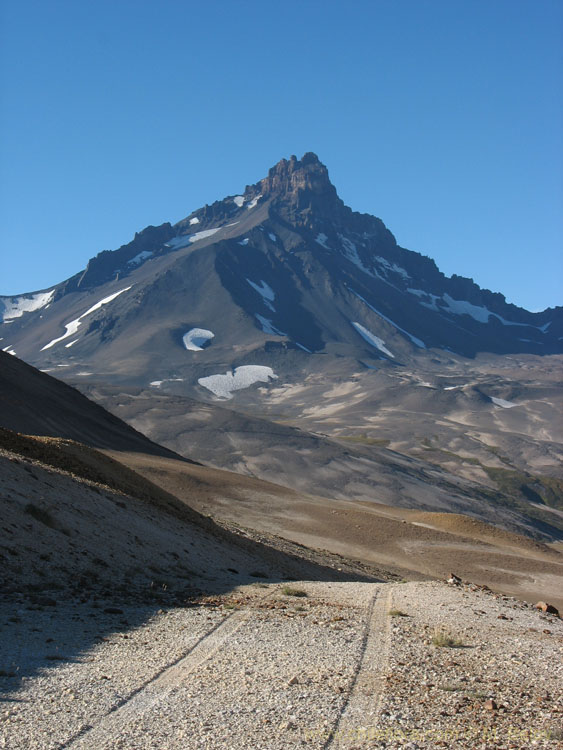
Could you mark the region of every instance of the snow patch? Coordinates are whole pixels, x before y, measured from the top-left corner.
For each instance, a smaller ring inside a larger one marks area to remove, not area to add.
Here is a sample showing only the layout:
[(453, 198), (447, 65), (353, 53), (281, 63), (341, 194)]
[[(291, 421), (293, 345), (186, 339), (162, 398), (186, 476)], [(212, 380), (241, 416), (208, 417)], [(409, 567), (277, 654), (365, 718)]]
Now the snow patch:
[(73, 345), (79, 341), (79, 339), (75, 339), (64, 346), (66, 347), (64, 348), (69, 348), (73, 346)]
[(249, 238), (245, 238), (237, 243), (240, 244), (238, 245), (244, 246), (248, 245), (249, 241)]
[(261, 325), (263, 332), (267, 334), (283, 336), (287, 336), (287, 334), (281, 331), (274, 326), (271, 320), (264, 317), (259, 314), (255, 314), (255, 316)]
[(260, 194), (257, 196), (248, 204), (247, 209), (250, 210), (254, 208), (262, 197), (262, 194)]
[(82, 319), (99, 309), (104, 305), (112, 301), (124, 292), (132, 288), (133, 287), (129, 286), (104, 298), (90, 308), (84, 313), (76, 319), (65, 325), (66, 331), (63, 335), (51, 341), (40, 350), (43, 351), (50, 348), (57, 343), (75, 334), (80, 326), (82, 321)]
[(141, 263), (153, 255), (153, 252), (149, 251), (142, 251), (132, 259), (128, 261), (128, 265), (137, 265)]
[(186, 349), (192, 351), (201, 351), (207, 342), (214, 338), (214, 332), (200, 328), (192, 328), (183, 337), (183, 342)]
[(275, 293), (267, 283), (262, 279), (259, 285), (253, 282), (247, 278), (247, 283), (251, 286), (262, 296), (264, 304), (271, 310), (274, 312), (276, 311), (272, 303), (275, 298)]
[(357, 322), (351, 322), (351, 324), (356, 330), (366, 341), (379, 350), (388, 356), (394, 359), (394, 355), (385, 347), (385, 342), (380, 338), (376, 336), (371, 332), (363, 326)]
[(496, 405), (500, 407), (509, 409), (518, 406), (518, 404), (499, 398), (495, 397), (491, 397), (491, 401)]
[(355, 265), (363, 272), (373, 278), (376, 278), (395, 288), (397, 288), (394, 285), (382, 276), (375, 270), (372, 271), (365, 266), (359, 256), (356, 245), (349, 239), (341, 235), (338, 235), (343, 247), (343, 253), (346, 258)]
[(443, 301), (447, 307), (445, 311), (458, 315), (467, 314), (478, 322), (485, 323), (489, 323), (489, 318), (492, 313), (485, 306), (477, 306), (467, 301), (461, 300), (456, 300), (446, 293), (443, 296)]
[(516, 326), (530, 328), (535, 328), (545, 332), (551, 323), (548, 323), (541, 327), (535, 326), (531, 324), (509, 321), (498, 314), (492, 312), (483, 306), (477, 306), (463, 300), (456, 300), (446, 293), (443, 296), (443, 301), (447, 306), (445, 311), (459, 315), (466, 314), (470, 316), (480, 323), (488, 323), (490, 315), (496, 317), (503, 325), (510, 326)]
[(233, 201), (237, 206), (237, 207), (241, 208), (245, 202), (245, 197), (241, 195), (233, 197)]
[[(439, 296), (426, 292), (422, 290), (412, 288), (408, 288), (407, 291), (410, 293), (419, 297), (421, 301), (420, 302), (421, 305), (435, 311), (440, 311), (437, 305), (437, 301), (441, 299)], [(425, 300), (422, 299), (424, 296)]]
[(311, 354), (312, 352), (312, 351), (303, 345), (298, 342), (295, 342), (296, 346), (297, 346), (304, 351)]
[(326, 243), (328, 239), (327, 235), (323, 233), (318, 233), (316, 238), (315, 239), (316, 242), (323, 247), (328, 250), (332, 250), (331, 249)]
[(405, 279), (409, 279), (410, 275), (406, 271), (406, 270), (394, 263), (390, 263), (386, 258), (380, 256), (376, 256), (375, 259), (379, 264), (383, 266), (385, 271), (392, 272), (402, 276)]
[(189, 225), (195, 225), (199, 223), (200, 223), (200, 221), (198, 217), (192, 217), (189, 221)]
[(217, 227), (210, 229), (201, 231), (193, 234), (180, 236), (172, 239), (165, 243), (165, 247), (173, 249), (179, 249), (202, 239), (212, 236), (219, 231), (223, 227)]
[(385, 320), (399, 331), (409, 338), (414, 344), (420, 348), (426, 349), (425, 343), (421, 340), (400, 327), (390, 319), (375, 308), (360, 295), (356, 292), (354, 290), (350, 289), (351, 292), (363, 302), (374, 312), (380, 317)]
[(224, 374), (217, 374), (197, 379), (199, 384), (209, 390), (215, 395), (220, 398), (227, 399), (231, 399), (234, 391), (245, 389), (256, 383), (261, 382), (267, 383), (271, 379), (276, 379), (278, 377), (270, 367), (254, 365), (239, 366), (232, 372), (228, 372)]
[(42, 308), (50, 303), (54, 295), (55, 289), (45, 292), (41, 292), (30, 295), (22, 295), (15, 297), (0, 297), (0, 311), (3, 306), (2, 318), (2, 322), (10, 321), (21, 316), (25, 313), (34, 311)]
[(150, 386), (156, 387), (160, 387), (160, 385), (165, 381), (160, 380), (157, 380), (150, 382)]
[(13, 349), (11, 345), (8, 346), (2, 349), (2, 351), (14, 356), (16, 356), (16, 353)]
[(269, 233), (269, 237), (273, 242), (277, 242), (277, 236), (275, 234), (271, 233)]

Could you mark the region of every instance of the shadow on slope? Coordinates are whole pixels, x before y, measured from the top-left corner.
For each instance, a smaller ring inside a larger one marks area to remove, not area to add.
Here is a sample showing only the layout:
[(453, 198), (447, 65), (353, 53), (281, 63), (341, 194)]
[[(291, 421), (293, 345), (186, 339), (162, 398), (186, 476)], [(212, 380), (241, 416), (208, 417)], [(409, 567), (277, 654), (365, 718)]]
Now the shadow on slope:
[(0, 430), (0, 472), (2, 476), (2, 530), (0, 536), (0, 582), (2, 594), (0, 609), (0, 690), (13, 691), (20, 680), (55, 662), (79, 659), (99, 641), (112, 633), (138, 627), (161, 608), (193, 606), (209, 593), (221, 600), (241, 584), (307, 579), (316, 580), (385, 580), (374, 567), (351, 564), (335, 555), (316, 553), (264, 535), (257, 539), (217, 524), (113, 459), (71, 441), (25, 436)]
[(124, 422), (87, 398), (74, 388), (28, 365), (14, 356), (0, 352), (0, 423), (3, 427), (26, 434), (54, 436), (75, 440), (97, 448), (111, 448), (117, 450), (137, 450), (154, 455), (171, 456), (186, 461), (169, 450), (153, 442)]

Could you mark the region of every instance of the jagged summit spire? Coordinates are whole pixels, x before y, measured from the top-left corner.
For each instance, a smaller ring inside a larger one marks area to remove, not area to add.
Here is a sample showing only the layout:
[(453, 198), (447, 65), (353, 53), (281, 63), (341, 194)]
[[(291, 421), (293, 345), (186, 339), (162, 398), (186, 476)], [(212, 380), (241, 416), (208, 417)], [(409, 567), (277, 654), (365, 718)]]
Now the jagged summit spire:
[(307, 188), (312, 189), (316, 192), (323, 192), (327, 190), (336, 196), (336, 190), (330, 181), (327, 169), (314, 152), (306, 152), (300, 161), (294, 154), (288, 160), (284, 158), (269, 170), (268, 176), (260, 183), (263, 190), (269, 192), (293, 191), (299, 188)]
[[(283, 159), (270, 169), (267, 177), (260, 181), (258, 187), (262, 195), (266, 198), (272, 197), (282, 213), (291, 214), (291, 219), (299, 224), (308, 223), (311, 214), (315, 213), (319, 216), (330, 212), (333, 217), (341, 211), (344, 207), (330, 178), (326, 167), (314, 152), (306, 152), (300, 160), (294, 155), (288, 159)], [(301, 214), (301, 221), (299, 221), (297, 213)]]

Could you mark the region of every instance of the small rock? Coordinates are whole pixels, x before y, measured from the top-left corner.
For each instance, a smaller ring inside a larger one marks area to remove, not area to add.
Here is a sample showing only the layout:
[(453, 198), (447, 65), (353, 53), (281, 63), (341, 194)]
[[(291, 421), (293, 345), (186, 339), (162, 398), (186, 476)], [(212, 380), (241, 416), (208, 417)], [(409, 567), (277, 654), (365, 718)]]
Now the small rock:
[(104, 613), (111, 614), (123, 614), (123, 610), (119, 608), (115, 607), (106, 607), (103, 611)]
[(559, 616), (559, 611), (552, 605), (542, 601), (536, 602), (535, 608), (542, 611), (542, 612)]
[(489, 699), (484, 703), (483, 707), (487, 710), (491, 711), (495, 711), (499, 708), (498, 707), (497, 703), (492, 699)]
[(447, 579), (447, 583), (453, 585), (459, 585), (462, 583), (462, 579), (456, 575), (452, 573), (450, 573), (450, 577)]
[(294, 676), (288, 681), (288, 685), (293, 685), (298, 684), (299, 681), (297, 676)]

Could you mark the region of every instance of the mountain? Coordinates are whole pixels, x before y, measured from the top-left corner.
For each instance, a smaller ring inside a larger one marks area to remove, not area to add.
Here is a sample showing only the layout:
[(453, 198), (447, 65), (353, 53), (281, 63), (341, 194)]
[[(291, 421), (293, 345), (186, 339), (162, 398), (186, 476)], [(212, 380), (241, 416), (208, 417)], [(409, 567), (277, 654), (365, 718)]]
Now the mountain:
[[(397, 455), (363, 457), (383, 483), (404, 482), (410, 503), (416, 504), (416, 491), (435, 496), (436, 512), (423, 512), (374, 503), (307, 494), (247, 476), (196, 464), (156, 445), (59, 380), (35, 370), (15, 357), (0, 353), (0, 459), (2, 526), (0, 537), (0, 590), (19, 601), (30, 596), (32, 608), (51, 606), (59, 597), (86, 600), (93, 596), (121, 603), (124, 597), (155, 605), (189, 600), (201, 589), (220, 592), (257, 579), (366, 580), (442, 577), (452, 564), (463, 578), (534, 601), (540, 596), (559, 603), (562, 564), (560, 551), (529, 536), (549, 538), (549, 529), (502, 505), (487, 506), (486, 495), (471, 497), (471, 486), (435, 469), (424, 474), (420, 462)], [(307, 433), (239, 415), (238, 431), (256, 435), (275, 457), (285, 440), (298, 455), (315, 448), (317, 467), (312, 481), (330, 489), (322, 472), (323, 461), (334, 478), (340, 458), (337, 443)], [(192, 424), (201, 408), (210, 409), (209, 428), (218, 444), (225, 438), (218, 419), (228, 423), (235, 418), (231, 411), (181, 400), (176, 409), (191, 409)], [(515, 530), (527, 530), (528, 536), (507, 532), (458, 512), (439, 512), (449, 501), (449, 510), (467, 510), (473, 515), (482, 513)], [(132, 394), (142, 413), (149, 394)], [(353, 455), (344, 461), (353, 480)], [(277, 430), (277, 442), (269, 435)]]
[(79, 273), (50, 289), (0, 300), (2, 349), (79, 387), (154, 440), (190, 458), (325, 496), (434, 511), (457, 509), (495, 523), (553, 539), (561, 533), (563, 501), (563, 394), (560, 375), (563, 358), (563, 307), (532, 313), (507, 303), (502, 295), (479, 288), (471, 279), (444, 276), (431, 259), (400, 247), (380, 219), (353, 211), (340, 200), (324, 166), (313, 153), (280, 161), (262, 180), (240, 193), (194, 211), (177, 224), (146, 228), (119, 250), (101, 252)]
[[(151, 602), (185, 600), (201, 585), (214, 590), (230, 590), (234, 585), (262, 577), (274, 579), (302, 576), (323, 580), (373, 579), (392, 574), (369, 565), (350, 562), (330, 553), (322, 554), (264, 534), (256, 535), (210, 519), (206, 499), (211, 492), (216, 500), (228, 495), (241, 499), (259, 493), (290, 501), (293, 493), (262, 481), (205, 468), (154, 443), (69, 386), (0, 351), (0, 503), (3, 525), (0, 535), (0, 590), (4, 596), (29, 594), (39, 602), (61, 595), (61, 589), (86, 598), (94, 591), (104, 596), (140, 598)], [(162, 474), (162, 461), (167, 473), (182, 479), (172, 493), (142, 473)], [(134, 463), (139, 473), (127, 464)]]
[[(281, 160), (259, 183), (247, 187), (242, 195), (227, 198), (194, 212), (174, 226), (147, 227), (128, 244), (115, 251), (104, 251), (90, 261), (85, 270), (49, 290), (1, 299), (3, 347), (37, 364), (71, 364), (72, 360), (107, 360), (120, 348), (120, 361), (129, 356), (133, 374), (144, 375), (150, 358), (165, 355), (171, 364), (181, 361), (182, 339), (190, 330), (215, 325), (210, 334), (191, 334), (184, 342), (189, 352), (207, 342), (210, 351), (197, 359), (213, 363), (237, 346), (239, 360), (257, 349), (295, 352), (297, 364), (303, 352), (402, 363), (425, 349), (438, 348), (473, 357), (479, 352), (551, 354), (563, 352), (563, 307), (532, 313), (507, 303), (502, 295), (481, 289), (470, 279), (443, 276), (431, 259), (401, 248), (380, 219), (351, 211), (339, 198), (326, 169), (311, 152), (301, 159)], [(116, 362), (109, 371), (119, 375), (123, 368)]]

